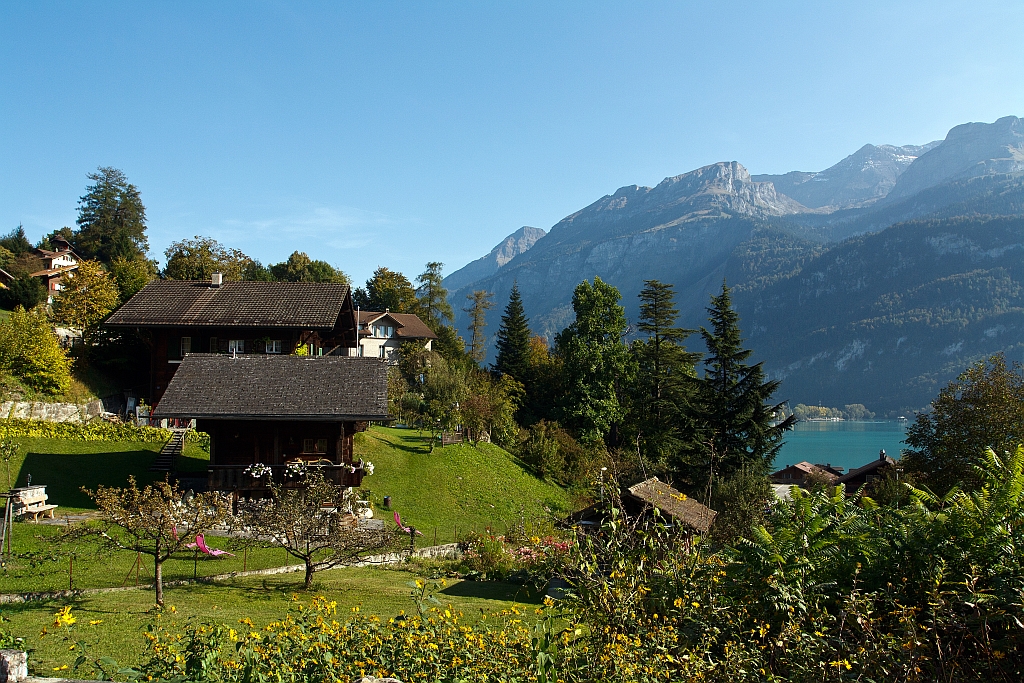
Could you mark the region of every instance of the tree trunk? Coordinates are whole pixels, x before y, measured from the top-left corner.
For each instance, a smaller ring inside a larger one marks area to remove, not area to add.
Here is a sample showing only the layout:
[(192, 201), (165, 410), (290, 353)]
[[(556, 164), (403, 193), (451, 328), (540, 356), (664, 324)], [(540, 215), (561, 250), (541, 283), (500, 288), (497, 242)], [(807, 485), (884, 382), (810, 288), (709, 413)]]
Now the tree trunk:
[(156, 604), (161, 607), (164, 606), (164, 598), (162, 580), (162, 563), (157, 558), (155, 561), (154, 579), (156, 595)]
[(309, 558), (305, 562), (305, 588), (307, 591), (311, 589), (314, 571), (314, 567), (312, 562)]

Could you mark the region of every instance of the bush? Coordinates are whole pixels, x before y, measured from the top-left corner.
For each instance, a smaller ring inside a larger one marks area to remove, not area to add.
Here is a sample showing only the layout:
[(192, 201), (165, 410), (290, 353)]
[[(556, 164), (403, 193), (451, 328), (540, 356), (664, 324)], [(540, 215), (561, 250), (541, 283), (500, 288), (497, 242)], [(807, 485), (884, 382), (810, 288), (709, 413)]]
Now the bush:
[(72, 362), (60, 344), (42, 308), (36, 308), (28, 311), (19, 307), (13, 311), (8, 319), (0, 323), (0, 369), (15, 375), (31, 388), (47, 394), (59, 394), (67, 391), (70, 385)]
[[(76, 441), (131, 441), (152, 443), (168, 441), (172, 434), (170, 430), (146, 426), (140, 426), (124, 423), (110, 423), (102, 421), (95, 421), (84, 424), (78, 423), (15, 419), (0, 419), (0, 440), (15, 437), (49, 438)], [(189, 432), (197, 442), (202, 443), (202, 436), (206, 437), (207, 449), (209, 436), (201, 433)]]

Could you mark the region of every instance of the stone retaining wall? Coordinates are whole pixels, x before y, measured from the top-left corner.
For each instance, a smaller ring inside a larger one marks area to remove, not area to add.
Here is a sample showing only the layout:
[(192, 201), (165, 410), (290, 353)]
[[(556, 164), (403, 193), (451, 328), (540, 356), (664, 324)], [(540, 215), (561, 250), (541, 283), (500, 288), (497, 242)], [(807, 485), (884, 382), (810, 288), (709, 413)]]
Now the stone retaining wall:
[(118, 398), (111, 397), (107, 399), (98, 399), (85, 404), (7, 401), (0, 403), (0, 418), (30, 419), (35, 420), (58, 422), (87, 423), (104, 412), (119, 412), (122, 407)]

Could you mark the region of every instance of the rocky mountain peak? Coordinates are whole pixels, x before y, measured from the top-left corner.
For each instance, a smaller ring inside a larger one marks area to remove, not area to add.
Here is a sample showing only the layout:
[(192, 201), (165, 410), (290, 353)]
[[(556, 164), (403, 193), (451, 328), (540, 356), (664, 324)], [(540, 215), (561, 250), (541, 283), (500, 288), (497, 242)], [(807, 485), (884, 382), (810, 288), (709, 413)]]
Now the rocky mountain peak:
[(1024, 120), (1015, 116), (1006, 116), (990, 124), (973, 122), (959, 125), (951, 129), (943, 141), (916, 159), (901, 176), (886, 200), (891, 200), (910, 196), (925, 189), (945, 182), (992, 174), (1009, 174), (1024, 173)]
[(453, 291), (477, 280), (491, 276), (515, 257), (528, 251), (536, 242), (547, 234), (545, 230), (528, 226), (524, 226), (502, 240), (485, 256), (470, 263), (446, 277), (443, 282), (448, 290)]

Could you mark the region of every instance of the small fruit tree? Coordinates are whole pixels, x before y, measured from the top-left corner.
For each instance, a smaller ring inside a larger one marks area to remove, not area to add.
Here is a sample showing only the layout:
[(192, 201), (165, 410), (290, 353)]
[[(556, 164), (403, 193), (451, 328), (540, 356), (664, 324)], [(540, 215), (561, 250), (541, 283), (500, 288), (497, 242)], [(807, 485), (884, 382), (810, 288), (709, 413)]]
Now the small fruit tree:
[(357, 516), (349, 511), (352, 495), (349, 489), (332, 483), (314, 468), (296, 468), (289, 473), (298, 485), (291, 487), (270, 483), (271, 497), (240, 503), (237, 523), (242, 533), (251, 538), (265, 540), (283, 548), (291, 555), (305, 563), (305, 588), (310, 589), (315, 572), (348, 563), (368, 554), (397, 550), (400, 540), (396, 532), (381, 525), (360, 524)]
[(98, 524), (81, 526), (71, 533), (98, 536), (111, 548), (134, 551), (153, 557), (157, 605), (163, 606), (162, 564), (168, 559), (186, 546), (194, 535), (205, 532), (226, 518), (229, 511), (228, 501), (221, 494), (213, 492), (201, 493), (185, 501), (179, 487), (165, 480), (139, 489), (134, 477), (130, 476), (126, 488), (99, 486), (95, 492), (83, 487), (83, 491), (95, 501), (101, 517)]

